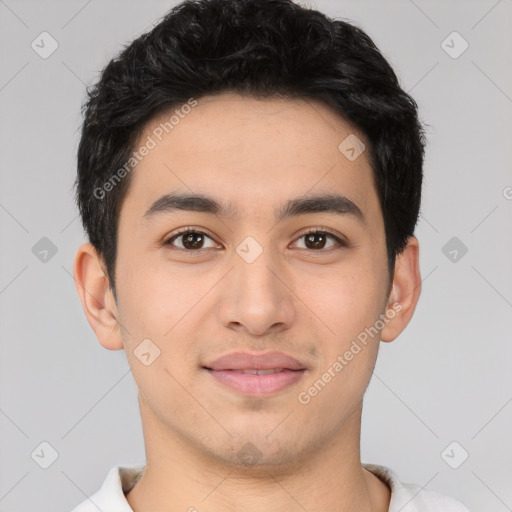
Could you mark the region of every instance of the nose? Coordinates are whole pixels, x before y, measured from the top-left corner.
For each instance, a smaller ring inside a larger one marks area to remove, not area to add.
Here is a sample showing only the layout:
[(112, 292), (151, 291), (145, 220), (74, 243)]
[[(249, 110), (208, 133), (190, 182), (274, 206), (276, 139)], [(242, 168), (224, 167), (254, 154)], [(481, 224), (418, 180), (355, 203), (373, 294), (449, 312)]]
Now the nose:
[(233, 270), (228, 273), (218, 309), (218, 317), (225, 327), (252, 335), (257, 336), (278, 332), (290, 328), (296, 315), (295, 302), (291, 280), (285, 269), (269, 251), (264, 250), (256, 259), (251, 263), (236, 255)]

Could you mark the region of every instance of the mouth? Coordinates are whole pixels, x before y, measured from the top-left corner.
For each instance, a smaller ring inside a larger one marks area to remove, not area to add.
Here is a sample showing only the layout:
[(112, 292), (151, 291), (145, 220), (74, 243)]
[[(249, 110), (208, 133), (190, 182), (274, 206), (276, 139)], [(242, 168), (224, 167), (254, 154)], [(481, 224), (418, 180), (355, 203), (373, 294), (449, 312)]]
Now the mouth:
[(254, 353), (248, 352), (234, 352), (221, 357), (203, 367), (217, 382), (230, 389), (245, 396), (258, 397), (273, 395), (288, 388), (299, 381), (307, 370), (304, 364), (298, 360), (281, 352)]
[(226, 371), (231, 371), (235, 373), (245, 374), (262, 375), (267, 375), (281, 372), (286, 369), (281, 368), (277, 369), (273, 368), (274, 369), (246, 369), (240, 370), (230, 369)]

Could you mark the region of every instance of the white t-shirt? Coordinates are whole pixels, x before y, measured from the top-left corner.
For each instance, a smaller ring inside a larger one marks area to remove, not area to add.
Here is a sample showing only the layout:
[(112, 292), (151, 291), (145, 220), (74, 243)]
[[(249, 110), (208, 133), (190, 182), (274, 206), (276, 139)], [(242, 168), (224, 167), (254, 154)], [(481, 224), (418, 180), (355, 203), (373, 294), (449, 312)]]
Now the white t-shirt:
[[(390, 506), (388, 512), (470, 512), (460, 501), (433, 491), (423, 489), (419, 486), (400, 482), (396, 474), (388, 467), (372, 464), (362, 464), (363, 467), (374, 474), (387, 484), (391, 490)], [(102, 486), (97, 492), (74, 508), (71, 512), (114, 512), (133, 512), (124, 495), (135, 485), (142, 474), (146, 465), (129, 465), (127, 466), (115, 466), (109, 472)]]

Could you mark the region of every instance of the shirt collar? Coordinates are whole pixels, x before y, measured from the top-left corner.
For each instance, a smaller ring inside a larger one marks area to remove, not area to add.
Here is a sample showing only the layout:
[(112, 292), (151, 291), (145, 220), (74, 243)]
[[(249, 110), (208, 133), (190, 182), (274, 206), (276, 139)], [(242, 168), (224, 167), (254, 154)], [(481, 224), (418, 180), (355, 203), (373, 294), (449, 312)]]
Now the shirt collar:
[[(391, 491), (390, 503), (388, 512), (420, 512), (443, 509), (444, 512), (468, 512), (467, 508), (457, 501), (448, 497), (412, 484), (403, 484), (395, 473), (389, 467), (373, 464), (361, 464), (364, 468), (371, 472), (388, 485)], [(112, 468), (109, 472), (101, 488), (94, 494), (75, 508), (71, 512), (95, 512), (99, 509), (105, 512), (112, 510), (116, 512), (133, 512), (126, 499), (125, 494), (129, 492), (139, 480), (145, 468), (144, 463), (134, 465), (119, 465)]]

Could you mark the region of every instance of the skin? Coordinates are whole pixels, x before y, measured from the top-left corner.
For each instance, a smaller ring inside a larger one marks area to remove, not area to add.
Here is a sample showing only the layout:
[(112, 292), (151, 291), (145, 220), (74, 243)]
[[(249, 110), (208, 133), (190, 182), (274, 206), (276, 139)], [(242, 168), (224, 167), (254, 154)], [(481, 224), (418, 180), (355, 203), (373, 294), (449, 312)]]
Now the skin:
[[(388, 486), (360, 465), (360, 433), (363, 396), (373, 372), (380, 342), (392, 342), (411, 320), (421, 289), (418, 240), (411, 236), (404, 251), (397, 257), (394, 276), (390, 282), (387, 266), (384, 224), (367, 152), (350, 162), (337, 147), (351, 132), (364, 141), (364, 136), (321, 102), (284, 99), (262, 100), (230, 94), (206, 97), (137, 165), (120, 213), (116, 277), (117, 304), (109, 285), (102, 259), (88, 242), (78, 249), (74, 263), (75, 282), (85, 314), (101, 345), (110, 350), (124, 349), (136, 381), (148, 464), (140, 481), (126, 497), (134, 512), (196, 509), (202, 512), (239, 510), (242, 502), (244, 511), (388, 511), (390, 493)], [(220, 384), (202, 367), (205, 363), (234, 350), (280, 350), (302, 361), (308, 369), (298, 383), (265, 398), (246, 397)], [(276, 222), (273, 209), (300, 195), (339, 192), (358, 205), (366, 219), (323, 212), (307, 214)], [(177, 211), (143, 219), (144, 213), (164, 192), (198, 192), (237, 206), (239, 217), (224, 217), (201, 212)], [(397, 302), (402, 307), (367, 344), (306, 406), (298, 401), (298, 394), (313, 385), (350, 346), (353, 340)], [(330, 238), (317, 250), (302, 236), (308, 228), (325, 228), (349, 241), (349, 247), (338, 247)], [(202, 250), (186, 248), (183, 236), (174, 240), (174, 246), (164, 244), (178, 229), (190, 226), (207, 233)], [(254, 238), (264, 251), (249, 265), (235, 250), (248, 235)], [(147, 337), (160, 349), (160, 356), (146, 367), (133, 352)], [(251, 464), (240, 464), (240, 451), (247, 450), (247, 443), (257, 448), (258, 458)], [(149, 123), (140, 140), (144, 140), (161, 121), (169, 118), (167, 113)]]

